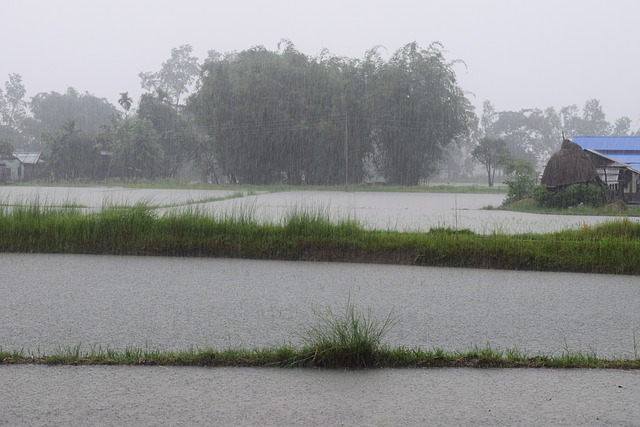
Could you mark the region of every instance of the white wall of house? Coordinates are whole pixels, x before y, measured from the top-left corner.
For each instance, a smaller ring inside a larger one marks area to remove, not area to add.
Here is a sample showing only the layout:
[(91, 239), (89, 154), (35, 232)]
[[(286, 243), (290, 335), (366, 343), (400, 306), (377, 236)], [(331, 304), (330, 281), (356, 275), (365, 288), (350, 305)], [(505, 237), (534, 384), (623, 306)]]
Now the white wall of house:
[(15, 159), (6, 159), (0, 160), (0, 164), (4, 166), (3, 170), (9, 172), (4, 172), (6, 176), (2, 177), (8, 183), (17, 182), (22, 180), (23, 172), (23, 168), (22, 164), (19, 160), (14, 158)]

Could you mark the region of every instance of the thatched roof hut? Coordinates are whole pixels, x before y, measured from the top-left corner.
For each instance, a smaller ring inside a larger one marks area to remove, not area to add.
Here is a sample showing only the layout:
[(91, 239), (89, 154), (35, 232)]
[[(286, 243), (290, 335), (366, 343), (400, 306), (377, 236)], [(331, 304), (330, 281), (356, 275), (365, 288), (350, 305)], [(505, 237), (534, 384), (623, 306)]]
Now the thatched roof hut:
[(560, 150), (552, 155), (548, 162), (540, 182), (550, 188), (555, 188), (577, 183), (594, 183), (598, 184), (601, 182), (595, 166), (589, 157), (579, 145), (567, 139), (564, 139)]

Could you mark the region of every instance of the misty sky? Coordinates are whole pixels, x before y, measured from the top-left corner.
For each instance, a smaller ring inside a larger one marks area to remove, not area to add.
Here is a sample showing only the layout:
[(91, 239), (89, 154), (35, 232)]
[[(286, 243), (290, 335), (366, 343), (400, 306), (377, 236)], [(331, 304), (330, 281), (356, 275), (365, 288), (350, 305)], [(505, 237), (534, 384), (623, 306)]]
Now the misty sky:
[(443, 43), (448, 59), (462, 59), (468, 67), (456, 66), (459, 81), (480, 113), (482, 102), (489, 99), (498, 110), (556, 107), (577, 104), (581, 109), (587, 99), (598, 98), (611, 122), (624, 114), (632, 118), (632, 128), (640, 127), (640, 55), (637, 48), (640, 43), (640, 3), (636, 0), (399, 0), (392, 1), (306, 0), (230, 0), (224, 1), (184, 0), (2, 0), (0, 34), (0, 83), (4, 84), (10, 73), (20, 73), (30, 97), (41, 91), (65, 92), (68, 86), (109, 99), (115, 106), (120, 92), (128, 91), (136, 100), (141, 93), (139, 72), (158, 71), (174, 47), (189, 43), (201, 60), (209, 49), (220, 51), (244, 50), (259, 44), (273, 51), (281, 39), (290, 39), (301, 52), (315, 57), (324, 47), (335, 55), (361, 58), (372, 46), (383, 45), (390, 54), (408, 42), (416, 41), (425, 47), (435, 40)]

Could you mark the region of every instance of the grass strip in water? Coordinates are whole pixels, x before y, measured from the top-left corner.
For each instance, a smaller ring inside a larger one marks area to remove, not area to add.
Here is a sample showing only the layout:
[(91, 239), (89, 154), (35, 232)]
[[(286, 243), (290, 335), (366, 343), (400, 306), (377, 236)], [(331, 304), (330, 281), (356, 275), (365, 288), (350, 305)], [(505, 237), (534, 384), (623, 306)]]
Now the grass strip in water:
[[(640, 369), (640, 359), (602, 358), (593, 353), (567, 352), (557, 356), (545, 354), (530, 356), (511, 349), (503, 351), (489, 347), (477, 348), (467, 351), (446, 351), (441, 349), (425, 350), (418, 348), (379, 348), (370, 353), (364, 366), (359, 359), (352, 359), (350, 354), (330, 359), (320, 357), (321, 349), (283, 347), (255, 349), (228, 349), (224, 350), (204, 349), (192, 349), (181, 351), (170, 351), (150, 350), (139, 348), (128, 348), (121, 351), (109, 349), (94, 350), (83, 352), (74, 347), (49, 354), (31, 354), (24, 351), (0, 352), (0, 364), (9, 365), (24, 364), (65, 365), (192, 366), (209, 367), (268, 367), (301, 368), (358, 369), (403, 368), (547, 368), (570, 369)], [(339, 359), (346, 363), (336, 363)]]
[(58, 350), (50, 355), (20, 351), (7, 352), (0, 349), (0, 364), (93, 365), (129, 365), (269, 367), (352, 369), (379, 368), (431, 368), (454, 367), (477, 368), (545, 368), (640, 369), (640, 358), (635, 350), (633, 359), (607, 359), (598, 357), (595, 352), (583, 353), (565, 349), (560, 356), (542, 355), (530, 356), (523, 352), (513, 349), (502, 351), (491, 348), (488, 344), (482, 348), (476, 347), (465, 352), (459, 351), (448, 352), (439, 348), (428, 351), (420, 348), (389, 348), (381, 343), (382, 338), (397, 321), (392, 312), (381, 321), (373, 316), (370, 310), (364, 313), (356, 309), (355, 304), (349, 300), (341, 313), (328, 310), (314, 312), (318, 322), (306, 325), (301, 335), (303, 344), (300, 348), (288, 345), (255, 349), (244, 349), (240, 348), (223, 350), (191, 348), (183, 351), (162, 351), (130, 347), (120, 351), (111, 349), (93, 348), (87, 352), (83, 352), (80, 345)]
[(354, 220), (331, 221), (327, 211), (299, 210), (290, 214), (279, 224), (261, 223), (249, 212), (212, 216), (193, 208), (160, 215), (150, 206), (143, 203), (132, 206), (111, 206), (94, 213), (86, 213), (79, 209), (58, 209), (34, 204), (25, 206), (0, 208), (0, 252), (53, 253), (216, 257), (285, 260), (329, 261), (546, 271), (564, 271), (593, 273), (640, 274), (640, 224), (625, 218), (579, 229), (545, 234), (477, 234), (470, 231), (438, 228), (425, 232), (406, 232), (367, 230)]

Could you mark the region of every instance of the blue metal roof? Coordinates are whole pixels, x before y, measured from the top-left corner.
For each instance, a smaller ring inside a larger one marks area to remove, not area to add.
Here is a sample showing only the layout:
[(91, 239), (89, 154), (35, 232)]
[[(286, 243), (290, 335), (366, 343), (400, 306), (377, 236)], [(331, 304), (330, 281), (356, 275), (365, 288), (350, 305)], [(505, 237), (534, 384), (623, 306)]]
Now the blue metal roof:
[(640, 171), (640, 136), (575, 136), (570, 139), (579, 145), (583, 148), (599, 153), (617, 162), (629, 165), (632, 168)]

